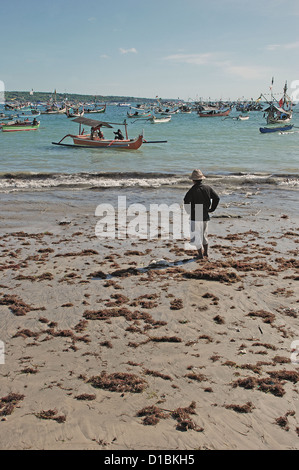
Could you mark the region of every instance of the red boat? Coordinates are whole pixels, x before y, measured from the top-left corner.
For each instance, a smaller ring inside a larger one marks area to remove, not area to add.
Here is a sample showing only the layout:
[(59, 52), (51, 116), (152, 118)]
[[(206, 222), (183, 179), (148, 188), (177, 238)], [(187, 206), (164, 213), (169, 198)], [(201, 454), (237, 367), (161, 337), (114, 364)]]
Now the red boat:
[(214, 117), (218, 116), (219, 117), (223, 116), (227, 116), (230, 114), (231, 110), (231, 108), (228, 109), (224, 111), (216, 110), (212, 110), (204, 112), (198, 112), (199, 117)]
[[(126, 121), (120, 124), (112, 123), (118, 126), (123, 125), (125, 126), (125, 137), (122, 134), (119, 128), (117, 132), (114, 131), (115, 137), (111, 139), (106, 139), (103, 134), (101, 128), (114, 128), (110, 123), (104, 122), (82, 117), (78, 117), (72, 121), (79, 124), (79, 133), (75, 135), (71, 134), (66, 135), (58, 142), (52, 142), (52, 144), (76, 147), (99, 148), (111, 148), (135, 150), (139, 148), (145, 142), (142, 134), (133, 139), (128, 139), (127, 126)], [(81, 129), (81, 125), (87, 126), (91, 128), (90, 133), (86, 133)], [(62, 143), (68, 136), (73, 140), (73, 144)]]
[(92, 140), (90, 135), (83, 135), (71, 136), (73, 139), (74, 145), (77, 146), (93, 148), (109, 148), (128, 149), (133, 150), (137, 149), (142, 145), (143, 141), (143, 136), (141, 133), (137, 138), (133, 139), (125, 139), (121, 140), (117, 139), (101, 139), (98, 137), (94, 137)]

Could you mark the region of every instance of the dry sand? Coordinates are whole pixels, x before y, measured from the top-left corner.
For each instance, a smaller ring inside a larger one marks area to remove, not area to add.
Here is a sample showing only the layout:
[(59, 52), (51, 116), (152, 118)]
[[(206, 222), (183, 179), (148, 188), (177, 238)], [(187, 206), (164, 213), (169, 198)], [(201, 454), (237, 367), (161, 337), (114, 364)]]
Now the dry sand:
[[(93, 206), (80, 211), (75, 207), (22, 205), (18, 208), (8, 203), (2, 206), (0, 306), (1, 339), (5, 346), (5, 364), (0, 365), (0, 449), (190, 450), (263, 449), (299, 449), (299, 365), (291, 362), (291, 343), (299, 338), (298, 287), (298, 220), (284, 212), (264, 211), (245, 219), (215, 217), (210, 223), (210, 261), (195, 261), (184, 250), (184, 241), (152, 240), (99, 240), (94, 236), (95, 219)], [(140, 269), (161, 258), (171, 263), (188, 259), (188, 262), (157, 269)]]

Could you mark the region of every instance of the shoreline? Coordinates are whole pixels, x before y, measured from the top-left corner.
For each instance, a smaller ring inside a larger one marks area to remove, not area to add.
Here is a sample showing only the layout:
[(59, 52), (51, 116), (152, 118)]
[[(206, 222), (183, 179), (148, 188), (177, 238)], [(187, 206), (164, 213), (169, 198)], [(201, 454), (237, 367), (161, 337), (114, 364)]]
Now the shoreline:
[[(2, 204), (0, 215), (3, 222), (0, 241), (2, 278), (0, 283), (1, 339), (5, 346), (5, 364), (0, 364), (0, 420), (2, 449), (87, 449), (108, 450), (299, 449), (298, 396), (299, 365), (291, 362), (292, 342), (298, 339), (298, 248), (299, 220), (295, 213), (295, 205), (274, 207), (266, 200), (259, 210), (260, 194), (241, 210), (242, 216), (235, 215), (236, 208), (219, 208), (209, 223), (210, 262), (194, 260), (192, 253), (184, 251), (184, 240), (96, 239), (94, 232), (96, 223), (94, 199), (70, 197), (66, 199), (56, 197), (50, 201), (43, 196), (34, 202), (11, 197)], [(153, 264), (161, 259), (170, 264), (166, 267)]]

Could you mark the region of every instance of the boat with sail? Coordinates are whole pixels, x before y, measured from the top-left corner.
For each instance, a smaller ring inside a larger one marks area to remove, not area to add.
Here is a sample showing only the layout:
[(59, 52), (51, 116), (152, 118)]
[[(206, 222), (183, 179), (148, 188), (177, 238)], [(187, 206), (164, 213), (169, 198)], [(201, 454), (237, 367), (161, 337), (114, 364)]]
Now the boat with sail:
[(271, 87), (270, 85), (271, 95), (271, 99), (270, 101), (261, 94), (260, 98), (263, 97), (268, 105), (268, 106), (264, 111), (264, 117), (266, 117), (267, 124), (285, 124), (290, 122), (292, 118), (292, 102), (291, 98), (287, 94), (287, 82), (286, 82), (283, 90), (283, 94), (282, 98), (278, 101), (274, 96), (272, 90), (273, 88), (274, 78), (272, 78)]

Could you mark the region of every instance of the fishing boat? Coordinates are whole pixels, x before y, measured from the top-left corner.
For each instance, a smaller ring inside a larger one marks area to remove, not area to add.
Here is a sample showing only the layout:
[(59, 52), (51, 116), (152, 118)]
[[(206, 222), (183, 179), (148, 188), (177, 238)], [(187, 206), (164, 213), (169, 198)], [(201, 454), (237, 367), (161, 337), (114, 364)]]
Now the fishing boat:
[(237, 120), (246, 121), (244, 120), (249, 120), (249, 116), (239, 115), (237, 118)]
[(66, 106), (63, 106), (59, 108), (57, 105), (53, 105), (49, 107), (46, 110), (41, 112), (41, 114), (46, 114), (50, 115), (55, 114), (65, 114), (67, 109)]
[(29, 119), (22, 120), (16, 119), (18, 120), (14, 120), (3, 123), (0, 123), (3, 132), (7, 132), (26, 131), (31, 131), (36, 130), (38, 129), (40, 125), (40, 121), (35, 120), (34, 118), (33, 121), (29, 121)]
[(67, 117), (70, 118), (79, 117), (83, 117), (84, 115), (84, 108), (80, 111), (79, 107), (67, 107), (66, 112)]
[(106, 104), (104, 105), (103, 106), (99, 108), (95, 107), (96, 108), (92, 109), (87, 108), (85, 111), (85, 113), (89, 114), (104, 113), (106, 110)]
[(264, 115), (266, 118), (268, 124), (285, 124), (290, 122), (292, 118), (292, 102), (291, 98), (287, 94), (287, 81), (285, 84), (283, 91), (283, 95), (281, 99), (277, 101), (272, 92), (273, 85), (274, 81), (274, 78), (272, 78), (272, 82), (270, 87), (271, 93), (271, 101), (269, 101), (261, 94), (260, 98), (263, 97), (266, 101), (269, 106), (264, 110)]
[(147, 118), (151, 117), (151, 112), (144, 112), (134, 111), (136, 112), (132, 113), (127, 112), (127, 116), (130, 118)]
[(231, 108), (228, 109), (224, 111), (218, 110), (214, 110), (214, 109), (209, 111), (201, 112), (199, 111), (198, 113), (199, 117), (220, 117), (227, 116), (230, 114), (231, 110)]
[(259, 131), (262, 133), (266, 133), (281, 132), (290, 131), (295, 126), (293, 125), (284, 125), (286, 126), (268, 127), (259, 128)]
[(190, 107), (183, 105), (185, 106), (180, 107), (179, 109), (180, 113), (185, 114), (190, 114), (192, 113), (192, 109)]
[[(77, 147), (104, 149), (110, 148), (119, 149), (136, 150), (144, 143), (143, 134), (141, 134), (137, 137), (133, 139), (128, 139), (127, 126), (126, 121), (123, 123), (109, 123), (83, 117), (79, 117), (71, 121), (79, 124), (79, 131), (77, 135), (68, 134), (62, 138), (59, 142), (51, 142), (55, 145), (61, 145)], [(111, 139), (107, 139), (103, 137), (102, 128), (111, 129), (113, 128), (112, 124), (119, 126), (124, 125), (126, 137), (123, 137), (120, 131), (114, 132), (115, 137)], [(73, 141), (73, 144), (66, 144), (61, 142), (69, 136)], [(92, 128), (89, 133), (85, 133), (82, 129), (82, 125)]]
[(167, 116), (161, 117), (152, 116), (152, 117), (148, 119), (153, 123), (163, 123), (170, 122), (171, 118), (171, 116)]
[(291, 121), (292, 117), (292, 111), (287, 111), (283, 108), (274, 104), (271, 104), (268, 108), (263, 111), (268, 114), (267, 115), (267, 124), (278, 124), (287, 123)]
[[(136, 150), (140, 148), (142, 144), (168, 143), (164, 140), (156, 141), (149, 141), (144, 139), (143, 132), (133, 139), (129, 139), (127, 129), (127, 124), (125, 119), (123, 123), (112, 123), (100, 121), (83, 117), (79, 117), (71, 121), (79, 124), (79, 131), (77, 135), (69, 134), (65, 135), (59, 142), (52, 142), (52, 144), (70, 147), (85, 148), (108, 149), (110, 148), (115, 149)], [(114, 132), (115, 136), (113, 139), (105, 139), (102, 132), (102, 128), (108, 129), (112, 129), (113, 125), (118, 126), (125, 126), (125, 138), (119, 128), (117, 132)], [(90, 133), (85, 133), (84, 129), (82, 129), (82, 125), (92, 128), (91, 129)], [(64, 139), (69, 138), (73, 139), (73, 144), (63, 143)]]

